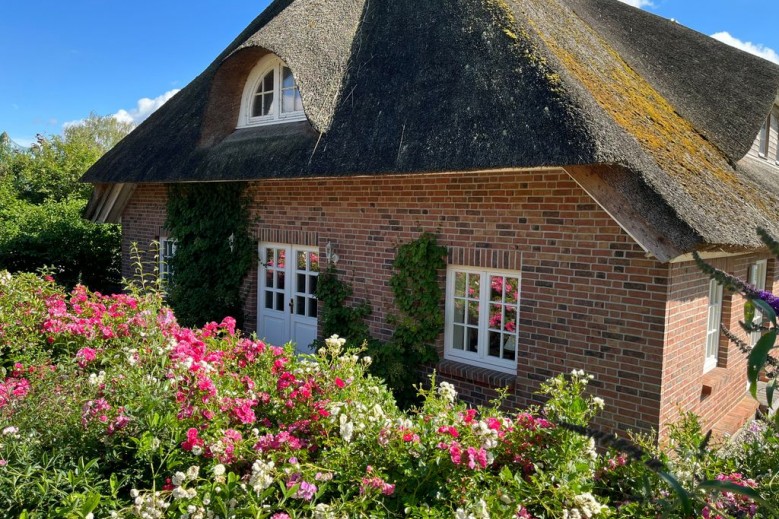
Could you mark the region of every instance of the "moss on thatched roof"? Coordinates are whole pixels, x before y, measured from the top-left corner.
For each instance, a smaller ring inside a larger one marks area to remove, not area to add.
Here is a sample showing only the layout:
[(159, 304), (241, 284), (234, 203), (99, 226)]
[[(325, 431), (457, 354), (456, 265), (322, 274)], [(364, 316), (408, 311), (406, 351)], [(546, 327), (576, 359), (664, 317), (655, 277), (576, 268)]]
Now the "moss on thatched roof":
[[(369, 2), (365, 0), (276, 0), (203, 73), (95, 165), (84, 180), (99, 183), (181, 182), (479, 170), (549, 166), (617, 166), (630, 174), (602, 176), (629, 203), (654, 192), (665, 214), (679, 219), (679, 235), (670, 238), (679, 250), (710, 246), (751, 247), (760, 245), (751, 228), (758, 223), (779, 234), (779, 192), (733, 166), (747, 152), (779, 90), (779, 68), (679, 25), (613, 0), (462, 0)], [(266, 52), (276, 53), (291, 67), (299, 84), (308, 122), (235, 130), (240, 93), (251, 66)], [(662, 229), (667, 215), (648, 223)]]

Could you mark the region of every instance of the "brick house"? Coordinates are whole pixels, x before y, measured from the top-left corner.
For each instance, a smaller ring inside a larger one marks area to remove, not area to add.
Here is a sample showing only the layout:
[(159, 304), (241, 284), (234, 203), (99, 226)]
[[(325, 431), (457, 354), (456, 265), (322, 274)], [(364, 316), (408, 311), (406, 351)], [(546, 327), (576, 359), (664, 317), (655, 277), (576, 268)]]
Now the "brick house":
[[(737, 331), (744, 301), (712, 285), (690, 260), (696, 250), (713, 264), (759, 285), (778, 288), (779, 272), (753, 230), (760, 225), (779, 237), (777, 117), (779, 67), (671, 22), (613, 0), (443, 0), (435, 2), (340, 0), (276, 0), (197, 78), (108, 153), (83, 178), (96, 186), (87, 214), (94, 221), (122, 222), (125, 275), (130, 275), (129, 244), (161, 240), (169, 255), (173, 244), (164, 227), (168, 187), (174, 183), (241, 181), (250, 197), (259, 258), (245, 283), (245, 310), (259, 335), (277, 343), (292, 339), (304, 348), (317, 333), (317, 304), (311, 289), (321, 258), (337, 253), (339, 273), (354, 287), (355, 298), (372, 303), (371, 332), (386, 340), (394, 301), (388, 284), (396, 245), (429, 230), (448, 248), (448, 266), (444, 276), (446, 328), (439, 342), (441, 377), (456, 382), (465, 398), (480, 403), (492, 397), (496, 386), (509, 386), (511, 402), (528, 404), (541, 379), (579, 367), (597, 376), (592, 389), (608, 403), (599, 425), (613, 429), (662, 430), (681, 408), (699, 413), (705, 426), (723, 428), (722, 420), (753, 404), (746, 397), (745, 356), (718, 333), (720, 323)], [(301, 259), (280, 266), (280, 257)]]

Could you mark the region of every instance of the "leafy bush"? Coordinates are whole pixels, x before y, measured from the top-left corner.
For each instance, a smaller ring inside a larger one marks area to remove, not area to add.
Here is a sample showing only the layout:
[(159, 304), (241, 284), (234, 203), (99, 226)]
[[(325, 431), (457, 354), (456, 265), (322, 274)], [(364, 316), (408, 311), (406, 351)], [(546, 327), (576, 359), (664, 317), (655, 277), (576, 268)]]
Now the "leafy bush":
[(120, 258), (121, 231), (118, 225), (96, 225), (81, 218), (86, 201), (77, 199), (67, 199), (59, 202), (53, 202), (43, 205), (35, 205), (17, 199), (0, 208), (0, 266), (12, 272), (33, 272), (45, 266), (50, 267), (59, 282), (72, 289), (79, 282), (96, 290), (108, 293), (117, 291), (121, 287)]
[[(518, 518), (654, 517), (667, 508), (670, 517), (686, 517), (675, 508), (672, 488), (646, 466), (629, 457), (613, 462), (618, 453), (598, 454), (591, 439), (574, 431), (586, 425), (605, 403), (585, 393), (590, 377), (580, 371), (554, 377), (540, 388), (548, 400), (544, 407), (505, 413), (499, 403), (475, 410), (458, 401), (453, 386), (432, 380), (431, 388), (421, 391), (421, 406), (409, 413), (400, 411), (383, 382), (367, 373), (371, 360), (345, 347), (343, 338), (331, 337), (315, 356), (296, 356), (291, 346), (276, 347), (239, 334), (231, 317), (193, 329), (181, 327), (155, 291), (102, 297), (79, 286), (67, 294), (47, 279), (0, 273), (0, 354), (5, 371), (0, 383), (0, 506), (8, 516), (41, 517), (318, 517)], [(604, 483), (628, 468), (636, 481), (649, 482), (645, 490), (622, 488), (618, 493)], [(691, 493), (696, 512), (718, 506), (727, 494)], [(753, 484), (732, 474), (723, 474), (731, 485)]]

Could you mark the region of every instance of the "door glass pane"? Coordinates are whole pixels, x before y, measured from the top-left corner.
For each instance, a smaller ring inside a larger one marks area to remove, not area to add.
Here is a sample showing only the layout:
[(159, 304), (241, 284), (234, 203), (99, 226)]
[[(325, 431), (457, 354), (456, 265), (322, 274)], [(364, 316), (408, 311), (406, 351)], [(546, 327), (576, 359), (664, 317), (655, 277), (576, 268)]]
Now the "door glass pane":
[(279, 270), (278, 272), (277, 270), (277, 288), (281, 290), (285, 289), (285, 273), (283, 270)]
[(317, 300), (312, 298), (311, 297), (308, 301), (309, 307), (308, 312), (308, 316), (311, 317), (316, 318), (318, 313), (317, 306)]
[(272, 309), (273, 309), (273, 293), (271, 292), (266, 292), (265, 295), (265, 308)]
[(305, 315), (306, 311), (306, 298), (302, 296), (297, 296), (296, 299), (295, 309), (295, 313), (298, 315)]
[(276, 293), (276, 305), (275, 310), (280, 311), (284, 311), (285, 300), (284, 295), (283, 293)]
[(311, 252), (310, 255), (310, 270), (313, 272), (319, 272), (319, 256), (316, 252)]
[(469, 298), (480, 299), (480, 276), (477, 274), (468, 274), (468, 294), (467, 294)]
[(309, 284), (311, 294), (316, 294), (317, 289), (318, 277), (319, 276), (311, 275), (309, 276), (309, 280), (310, 286)]
[(296, 288), (297, 292), (304, 293), (306, 292), (306, 275), (301, 273), (296, 274), (297, 280), (297, 286)]

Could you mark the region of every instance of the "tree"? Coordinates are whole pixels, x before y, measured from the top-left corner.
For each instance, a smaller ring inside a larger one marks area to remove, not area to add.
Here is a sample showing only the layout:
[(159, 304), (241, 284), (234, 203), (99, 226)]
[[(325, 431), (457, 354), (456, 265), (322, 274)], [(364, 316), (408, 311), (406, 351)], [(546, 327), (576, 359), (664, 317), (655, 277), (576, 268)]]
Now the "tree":
[(89, 197), (91, 186), (78, 182), (86, 170), (133, 128), (131, 124), (120, 122), (112, 117), (90, 114), (89, 118), (65, 128), (63, 135), (50, 137), (38, 135), (37, 142), (29, 149), (22, 149), (14, 145), (4, 132), (0, 137), (0, 270), (7, 269), (13, 272), (34, 271), (46, 266), (53, 268), (58, 281), (69, 288), (79, 282), (104, 292), (117, 291), (120, 287), (119, 254), (121, 237), (118, 225), (94, 225), (82, 219), (81, 215)]
[(100, 157), (133, 129), (133, 124), (119, 121), (111, 116), (99, 116), (93, 113), (89, 117), (78, 123), (67, 126), (62, 135), (48, 137), (39, 134), (36, 141), (29, 150), (14, 153), (11, 165), (11, 175), (19, 198), (35, 204), (40, 204), (47, 200), (60, 201), (73, 195), (79, 198), (88, 198), (91, 189), (90, 185), (78, 183), (80, 178)]

